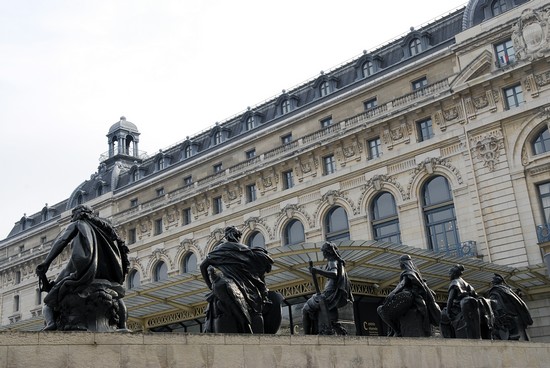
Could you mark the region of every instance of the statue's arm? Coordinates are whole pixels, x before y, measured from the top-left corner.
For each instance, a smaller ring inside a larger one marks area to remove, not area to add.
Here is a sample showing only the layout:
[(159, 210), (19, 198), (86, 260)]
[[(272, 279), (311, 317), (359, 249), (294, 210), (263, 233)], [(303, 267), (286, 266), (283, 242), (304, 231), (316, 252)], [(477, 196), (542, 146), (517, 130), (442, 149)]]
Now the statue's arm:
[(54, 242), (50, 251), (45, 260), (41, 264), (37, 266), (37, 271), (46, 272), (52, 262), (63, 250), (75, 236), (78, 230), (74, 221), (67, 228)]

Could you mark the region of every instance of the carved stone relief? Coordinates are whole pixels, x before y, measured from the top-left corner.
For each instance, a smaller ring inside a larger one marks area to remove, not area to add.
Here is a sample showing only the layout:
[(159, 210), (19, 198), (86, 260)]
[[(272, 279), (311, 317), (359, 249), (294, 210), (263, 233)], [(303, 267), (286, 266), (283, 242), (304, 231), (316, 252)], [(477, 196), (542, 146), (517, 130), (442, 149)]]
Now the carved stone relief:
[(389, 150), (393, 149), (394, 145), (401, 143), (406, 143), (406, 144), (410, 142), (410, 136), (412, 132), (412, 124), (405, 121), (402, 121), (399, 126), (393, 127), (389, 124), (386, 124), (383, 128), (382, 140), (388, 149)]
[(472, 155), (483, 162), (484, 166), (488, 168), (491, 172), (495, 170), (500, 155), (500, 151), (504, 148), (502, 133), (499, 129), (477, 137), (476, 137), (471, 140), (471, 145)]
[(234, 184), (232, 185), (224, 185), (223, 189), (222, 198), (227, 208), (231, 207), (231, 205), (237, 205), (241, 204), (242, 200), (243, 192), (242, 187), (238, 184)]
[(550, 36), (548, 29), (549, 12), (548, 8), (540, 11), (529, 9), (524, 10), (516, 23), (512, 27), (512, 41), (514, 46), (516, 59), (531, 61), (535, 59), (542, 58), (547, 51), (550, 50)]
[(250, 229), (251, 231), (255, 231), (256, 230), (258, 226), (256, 225), (260, 224), (264, 230), (265, 229), (268, 233), (268, 235), (270, 240), (274, 240), (275, 239), (275, 235), (272, 228), (269, 227), (264, 219), (260, 217), (251, 217), (247, 219), (246, 218), (244, 225)]
[(287, 204), (280, 212), (278, 223), (279, 223), (283, 220), (287, 220), (295, 217), (295, 214), (298, 213), (304, 217), (307, 221), (310, 227), (314, 227), (314, 221), (312, 217), (304, 210), (304, 206), (295, 204)]
[(410, 178), (404, 198), (406, 200), (410, 199), (411, 197), (412, 186), (418, 174), (424, 171), (429, 174), (433, 174), (439, 166), (444, 167), (448, 170), (452, 172), (456, 179), (458, 184), (462, 185), (463, 181), (462, 177), (458, 169), (452, 165), (449, 159), (443, 158), (427, 158), (419, 163), (410, 173)]
[(303, 157), (299, 157), (295, 158), (295, 170), (298, 181), (302, 182), (304, 178), (310, 176), (315, 177), (317, 174), (317, 170), (319, 165), (319, 161), (311, 154), (306, 155), (308, 156)]

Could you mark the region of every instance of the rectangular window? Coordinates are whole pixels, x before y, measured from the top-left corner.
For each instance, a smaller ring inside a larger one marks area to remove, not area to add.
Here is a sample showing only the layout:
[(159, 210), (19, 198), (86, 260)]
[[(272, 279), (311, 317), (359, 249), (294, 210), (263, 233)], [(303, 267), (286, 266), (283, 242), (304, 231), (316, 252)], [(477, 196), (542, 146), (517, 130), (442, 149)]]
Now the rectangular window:
[(165, 192), (163, 187), (159, 188), (157, 188), (156, 191), (157, 198), (158, 197), (164, 196)]
[(219, 197), (217, 197), (213, 198), (212, 202), (213, 208), (213, 214), (218, 214), (222, 212), (222, 199), (220, 195)]
[(19, 253), (20, 253), (24, 252), (25, 248), (25, 246), (24, 245), (20, 245), (19, 248)]
[(426, 77), (422, 77), (412, 82), (412, 89), (414, 90), (418, 90), (426, 86), (427, 86), (428, 82)]
[(331, 125), (332, 125), (332, 118), (331, 116), (320, 120), (321, 128), (325, 128)]
[(256, 152), (255, 149), (250, 149), (252, 150), (249, 150), (245, 152), (246, 158), (247, 159), (251, 159), (255, 157), (256, 156)]
[(132, 228), (128, 230), (128, 244), (133, 244), (135, 243), (137, 239), (136, 228)]
[(222, 171), (222, 163), (218, 163), (218, 164), (213, 165), (213, 171), (214, 173), (218, 173)]
[(331, 155), (323, 157), (323, 167), (324, 171), (323, 173), (324, 175), (328, 175), (334, 173), (336, 170), (336, 164), (335, 160), (334, 155)]
[(289, 189), (293, 187), (294, 185), (293, 175), (293, 171), (291, 170), (290, 170), (282, 173), (282, 174), (283, 189)]
[(506, 101), (506, 108), (508, 109), (512, 108), (517, 107), (524, 103), (523, 94), (521, 84), (517, 84), (517, 85), (504, 89), (504, 93)]
[(47, 240), (47, 237), (46, 236), (42, 236), (40, 240), (41, 244), (45, 244)]
[(511, 64), (515, 62), (515, 51), (511, 40), (507, 40), (502, 42), (495, 45), (496, 63), (498, 67), (502, 67)]
[(154, 235), (157, 235), (162, 234), (163, 230), (163, 222), (161, 217), (160, 219), (156, 219), (154, 223)]
[(373, 98), (368, 100), (363, 103), (364, 105), (364, 110), (366, 111), (371, 110), (378, 106), (377, 103), (377, 98)]
[(184, 177), (184, 185), (187, 186), (191, 185), (193, 184), (192, 177), (193, 176), (186, 176), (188, 177)]
[(15, 274), (15, 284), (17, 284), (21, 283), (21, 271), (16, 271)]
[(292, 142), (292, 134), (291, 133), (281, 136), (281, 140), (283, 145)]
[(130, 207), (137, 207), (138, 205), (138, 199), (136, 198), (132, 199), (130, 201)]
[(20, 297), (19, 295), (15, 295), (13, 301), (13, 311), (15, 312), (19, 312), (20, 308)]
[(191, 208), (187, 208), (183, 209), (183, 225), (187, 225), (191, 223), (192, 219), (192, 217)]
[(381, 141), (379, 137), (376, 138), (368, 141), (369, 157), (369, 159), (372, 159), (377, 158), (381, 156)]
[(256, 188), (256, 184), (251, 184), (246, 186), (246, 190), (247, 202), (252, 202), (256, 200), (257, 199)]
[(434, 136), (432, 126), (432, 122), (431, 118), (428, 118), (417, 122), (418, 138), (420, 143), (421, 142), (430, 139)]

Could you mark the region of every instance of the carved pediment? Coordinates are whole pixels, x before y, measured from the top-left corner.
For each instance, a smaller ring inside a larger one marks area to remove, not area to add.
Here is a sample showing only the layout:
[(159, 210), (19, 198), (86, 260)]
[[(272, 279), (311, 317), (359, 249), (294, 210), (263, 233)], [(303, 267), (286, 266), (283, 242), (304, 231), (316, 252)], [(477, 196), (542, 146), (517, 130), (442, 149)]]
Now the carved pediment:
[(493, 55), (487, 50), (485, 50), (468, 65), (464, 68), (451, 84), (451, 89), (455, 89), (471, 80), (483, 75), (490, 73), (494, 60), (493, 59)]

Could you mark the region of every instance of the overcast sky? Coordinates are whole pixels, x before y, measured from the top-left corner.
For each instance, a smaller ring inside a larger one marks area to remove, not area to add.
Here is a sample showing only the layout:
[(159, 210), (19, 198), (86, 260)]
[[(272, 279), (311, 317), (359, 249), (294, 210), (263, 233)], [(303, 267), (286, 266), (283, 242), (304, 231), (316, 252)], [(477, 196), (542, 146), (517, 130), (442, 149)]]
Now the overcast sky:
[(0, 239), (4, 239), (24, 213), (38, 213), (46, 203), (53, 205), (69, 197), (75, 188), (97, 170), (100, 155), (108, 149), (106, 135), (110, 126), (123, 115), (137, 126), (141, 134), (139, 148), (152, 154), (229, 118), (276, 95), (356, 57), (409, 31), (465, 5), (466, 0), (370, 1), (348, 0), (327, 1), (189, 0), (0, 0), (0, 160), (1, 165), (0, 196)]

